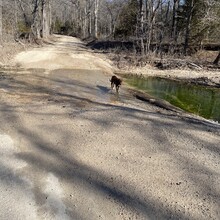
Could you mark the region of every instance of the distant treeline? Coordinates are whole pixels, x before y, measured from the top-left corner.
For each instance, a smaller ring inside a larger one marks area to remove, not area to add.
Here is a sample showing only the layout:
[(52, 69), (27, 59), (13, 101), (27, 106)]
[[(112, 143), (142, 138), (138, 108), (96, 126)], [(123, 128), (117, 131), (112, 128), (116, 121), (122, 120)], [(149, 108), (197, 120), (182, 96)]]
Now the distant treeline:
[[(193, 48), (209, 48), (214, 51), (219, 47), (212, 45), (220, 44), (220, 0), (112, 0), (14, 0), (0, 1), (0, 41), (4, 41), (12, 38), (17, 39), (21, 37), (29, 40), (34, 39), (46, 38), (52, 33), (56, 33), (74, 36), (84, 39), (95, 39), (109, 41), (107, 44), (114, 40), (116, 45), (121, 43), (118, 41), (132, 42), (132, 46), (143, 56), (149, 56), (155, 49), (158, 53), (168, 50), (169, 54), (180, 52), (184, 55), (190, 54)], [(125, 47), (130, 47), (130, 43)]]
[[(139, 48), (134, 41), (121, 41), (115, 40), (111, 41), (107, 40), (94, 40), (86, 44), (93, 49), (100, 50), (107, 50), (114, 51), (118, 49), (121, 51), (133, 51), (135, 48), (135, 50), (140, 52), (141, 50), (140, 46), (139, 44)], [(193, 52), (192, 53), (202, 49), (204, 50), (213, 51), (219, 51), (220, 49), (220, 44), (204, 44), (202, 45), (189, 45), (189, 50)], [(158, 47), (160, 47), (160, 51), (167, 53), (169, 53), (170, 50), (171, 52), (171, 47), (173, 47), (174, 46), (168, 43), (163, 43), (159, 45), (155, 43), (152, 43), (150, 46), (150, 50), (153, 51), (157, 51), (158, 49)], [(175, 51), (176, 53), (180, 53), (183, 51), (184, 45), (185, 44), (176, 44), (175, 47)]]

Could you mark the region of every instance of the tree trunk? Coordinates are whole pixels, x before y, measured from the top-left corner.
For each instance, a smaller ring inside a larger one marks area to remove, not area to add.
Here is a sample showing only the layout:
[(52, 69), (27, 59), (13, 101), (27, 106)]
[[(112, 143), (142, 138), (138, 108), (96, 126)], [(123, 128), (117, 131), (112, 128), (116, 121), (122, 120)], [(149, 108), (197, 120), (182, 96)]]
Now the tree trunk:
[(33, 21), (31, 26), (32, 32), (35, 38), (37, 39), (41, 38), (41, 21), (39, 5), (39, 0), (35, 0), (34, 3), (33, 17)]
[(94, 23), (95, 27), (94, 25), (95, 34), (94, 32), (95, 38), (98, 38), (98, 16), (99, 4), (99, 0), (95, 0), (95, 4), (94, 15)]
[(88, 25), (87, 27), (88, 24), (87, 13), (88, 15), (87, 10), (87, 5), (86, 3), (84, 10), (83, 26), (83, 38), (86, 38), (87, 36), (87, 29)]
[(42, 36), (43, 38), (47, 38), (50, 34), (50, 19), (51, 21), (50, 16), (50, 0), (42, 0)]
[(213, 63), (214, 65), (218, 65), (220, 58), (220, 50), (216, 58)]
[(140, 18), (140, 34), (139, 38), (140, 36), (141, 50), (141, 55), (144, 56), (145, 54), (144, 38), (144, 11), (145, 7), (144, 4), (144, 0), (140, 0), (139, 5), (140, 3), (140, 16), (139, 14)]
[(168, 1), (167, 6), (166, 14), (165, 19), (165, 24), (169, 23), (168, 22), (169, 15), (170, 11), (170, 1)]
[(0, 0), (0, 45), (2, 45), (3, 37), (2, 38), (3, 34), (2, 31), (3, 33), (2, 28), (3, 30), (2, 25), (2, 11), (3, 5), (2, 0)]
[(90, 37), (91, 37), (92, 33), (92, 22), (91, 7), (91, 0), (86, 0), (86, 3), (87, 7), (86, 5), (87, 9), (87, 36)]
[(152, 21), (151, 23), (148, 24), (147, 41), (146, 39), (146, 54), (149, 54), (150, 50), (151, 42), (152, 38), (153, 24), (152, 22), (154, 22)]
[(148, 0), (146, 2), (146, 11), (145, 9), (146, 13), (145, 11), (146, 15), (146, 22), (147, 20), (146, 25), (146, 54), (148, 54), (150, 50), (150, 45), (151, 41), (150, 37), (151, 33), (150, 34), (151, 26), (151, 2)]
[(187, 55), (187, 51), (189, 44), (189, 42), (190, 28), (192, 17), (192, 13), (194, 5), (194, 0), (189, 0), (189, 4), (187, 12), (187, 18), (186, 29), (185, 36), (184, 51), (184, 55)]
[(153, 34), (153, 30), (155, 23), (155, 18), (157, 10), (158, 10), (161, 3), (161, 0), (158, 0), (156, 5), (154, 1), (155, 0), (150, 0), (152, 1), (146, 1), (146, 13), (147, 21), (147, 25), (146, 38), (147, 36), (146, 43), (146, 54), (149, 54), (150, 50), (151, 43)]
[(173, 4), (173, 11), (172, 22), (172, 26), (171, 37), (174, 43), (176, 43), (177, 39), (177, 10), (179, 6), (179, 0), (172, 0), (174, 1)]
[(29, 27), (30, 23), (28, 19), (27, 15), (25, 11), (25, 8), (24, 8), (22, 0), (18, 0), (20, 8), (21, 8), (23, 15), (26, 27)]
[(173, 0), (173, 5), (172, 20), (171, 35), (171, 51), (169, 52), (174, 53), (177, 42), (177, 10), (179, 6), (179, 0)]
[(113, 33), (114, 27), (114, 21), (112, 12), (111, 8), (107, 2), (107, 9), (110, 16), (109, 29), (109, 34), (110, 36), (114, 36), (114, 31)]
[(17, 0), (14, 0), (14, 16), (15, 14), (14, 23), (14, 28), (15, 38), (17, 38), (18, 32), (18, 13), (17, 8), (18, 10), (17, 4)]

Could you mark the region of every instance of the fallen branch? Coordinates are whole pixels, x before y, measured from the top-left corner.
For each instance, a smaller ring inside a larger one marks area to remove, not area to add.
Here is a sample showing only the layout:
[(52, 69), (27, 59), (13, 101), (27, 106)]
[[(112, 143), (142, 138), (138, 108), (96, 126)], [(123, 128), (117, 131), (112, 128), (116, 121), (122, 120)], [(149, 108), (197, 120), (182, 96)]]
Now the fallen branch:
[(25, 44), (20, 41), (21, 40), (15, 39), (15, 41), (23, 46), (25, 46)]
[(188, 66), (191, 66), (200, 70), (202, 69), (202, 67), (196, 64), (191, 62), (187, 62)]
[(148, 102), (161, 108), (171, 111), (179, 113), (182, 113), (183, 111), (183, 110), (170, 104), (170, 103), (164, 100), (153, 97), (146, 93), (140, 91), (132, 90), (134, 89), (129, 89), (129, 90), (133, 95), (136, 98), (142, 101)]

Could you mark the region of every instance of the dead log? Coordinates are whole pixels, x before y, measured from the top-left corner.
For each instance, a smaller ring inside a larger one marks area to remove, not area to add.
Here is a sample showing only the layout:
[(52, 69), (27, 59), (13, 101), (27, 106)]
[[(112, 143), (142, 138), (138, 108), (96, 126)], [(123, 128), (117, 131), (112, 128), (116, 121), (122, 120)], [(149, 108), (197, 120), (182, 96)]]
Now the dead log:
[(202, 68), (202, 67), (196, 64), (191, 62), (187, 62), (188, 66), (191, 67), (201, 70)]
[(220, 58), (220, 50), (219, 53), (217, 57), (216, 58), (213, 63), (214, 65), (218, 65)]

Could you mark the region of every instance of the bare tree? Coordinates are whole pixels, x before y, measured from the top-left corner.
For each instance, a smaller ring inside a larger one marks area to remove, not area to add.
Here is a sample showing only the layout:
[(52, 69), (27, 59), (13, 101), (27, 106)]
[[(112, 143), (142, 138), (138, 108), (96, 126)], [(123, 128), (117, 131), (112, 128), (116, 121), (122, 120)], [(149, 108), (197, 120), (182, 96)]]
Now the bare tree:
[(2, 0), (0, 0), (0, 46), (2, 43), (2, 34), (3, 36), (2, 31), (2, 9), (3, 5), (2, 4)]
[(90, 37), (98, 38), (103, 37), (123, 39), (138, 42), (138, 50), (143, 56), (148, 55), (154, 48), (161, 52), (165, 48), (177, 48), (179, 43), (184, 45), (184, 53), (186, 54), (187, 49), (191, 43), (201, 45), (204, 43), (211, 42), (214, 37), (219, 39), (220, 30), (219, 21), (220, 4), (218, 0), (122, 0), (10, 0), (4, 1), (0, 0), (0, 40), (6, 35), (17, 38), (24, 33), (33, 33), (35, 38), (48, 37), (52, 26), (56, 33), (66, 34), (83, 38)]
[(144, 0), (140, 0), (139, 3), (139, 7), (140, 7), (139, 11), (140, 21), (140, 36), (141, 52), (142, 56), (146, 55), (145, 54), (144, 36), (144, 25), (145, 19), (144, 14), (145, 16), (145, 8), (146, 10), (145, 2)]
[(192, 14), (194, 6), (194, 0), (190, 0), (188, 1), (187, 10), (187, 15), (186, 28), (185, 35), (184, 50), (184, 55), (188, 54), (187, 53), (187, 50), (189, 42), (190, 27), (192, 18)]
[[(105, 1), (106, 9), (107, 10), (103, 12), (103, 16), (105, 16), (107, 11), (107, 14), (108, 12), (110, 19), (110, 23), (107, 19), (107, 22), (109, 22), (109, 35), (113, 37), (114, 37), (116, 26), (118, 22), (119, 16), (125, 4), (125, 0), (115, 0), (113, 1)], [(106, 19), (106, 17), (103, 18)]]
[(150, 51), (150, 47), (152, 39), (153, 34), (153, 30), (155, 23), (155, 17), (160, 5), (162, 0), (146, 0), (146, 16), (147, 20), (146, 29), (146, 53), (147, 55)]
[(50, 34), (51, 18), (51, 9), (50, 0), (42, 0), (42, 36), (43, 38), (47, 38)]
[(178, 10), (180, 0), (173, 0), (173, 10), (172, 14), (173, 12), (172, 18), (171, 37), (174, 43), (176, 43), (177, 39), (177, 8)]
[(95, 0), (94, 15), (94, 34), (95, 38), (98, 38), (98, 19), (99, 5), (99, 0)]
[(20, 9), (21, 9), (24, 19), (26, 27), (28, 27), (30, 25), (30, 21), (28, 17), (24, 6), (24, 2), (22, 0), (18, 0)]
[(177, 42), (177, 27), (178, 15), (177, 11), (179, 7), (180, 0), (173, 0), (172, 5), (173, 3), (172, 18), (171, 34), (171, 53), (175, 53), (174, 52)]
[(40, 0), (34, 0), (33, 18), (32, 24), (31, 28), (32, 26), (32, 33), (34, 34), (35, 38), (39, 39), (41, 36), (41, 25), (40, 10)]
[(84, 5), (81, 7), (84, 7), (84, 13), (83, 17), (84, 15), (83, 30), (83, 37), (90, 37), (92, 34), (92, 8), (93, 4), (92, 0), (85, 0)]

